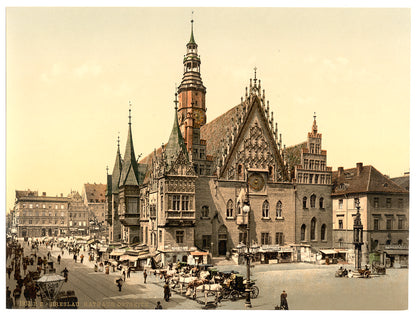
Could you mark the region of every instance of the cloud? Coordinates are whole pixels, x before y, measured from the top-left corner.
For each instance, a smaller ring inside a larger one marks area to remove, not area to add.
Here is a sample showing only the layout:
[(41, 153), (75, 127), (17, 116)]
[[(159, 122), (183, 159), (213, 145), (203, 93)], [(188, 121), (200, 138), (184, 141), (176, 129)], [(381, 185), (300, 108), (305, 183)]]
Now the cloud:
[(95, 77), (102, 73), (102, 67), (98, 64), (94, 62), (87, 62), (79, 66), (74, 68), (73, 73), (76, 77), (81, 78), (87, 77), (90, 76)]
[(92, 61), (88, 61), (80, 65), (71, 68), (61, 63), (55, 63), (51, 65), (50, 69), (40, 74), (40, 79), (44, 82), (51, 83), (59, 79), (59, 80), (64, 78), (68, 79), (73, 78), (81, 79), (85, 78), (96, 77), (100, 75), (103, 71), (102, 66), (97, 63)]

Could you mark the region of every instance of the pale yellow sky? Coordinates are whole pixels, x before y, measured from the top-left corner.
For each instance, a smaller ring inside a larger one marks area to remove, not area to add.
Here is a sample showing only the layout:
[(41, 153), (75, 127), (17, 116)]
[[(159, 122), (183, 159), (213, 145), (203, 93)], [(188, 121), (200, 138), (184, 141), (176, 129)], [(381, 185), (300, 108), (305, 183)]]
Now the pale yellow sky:
[(194, 32), (202, 62), (201, 71), (204, 84), (207, 88), (208, 122), (240, 102), (255, 66), (283, 138), (283, 142), (288, 146), (303, 142), (311, 128), (314, 112), (316, 112), (319, 132), (323, 133), (323, 149), (328, 150), (328, 165), (336, 170), (338, 166), (353, 167), (357, 161), (373, 165), (380, 171), (393, 177), (409, 171), (410, 47), (410, 9), (384, 9), (198, 8), (6, 8), (6, 49), (7, 191), (7, 209), (13, 208), (14, 190), (28, 188), (51, 195), (68, 194), (71, 189), (81, 190), (84, 183), (106, 183), (106, 165), (112, 170), (115, 159), (118, 131), (121, 139), (121, 149), (124, 154), (128, 123), (128, 102), (132, 102), (132, 127), (136, 154), (147, 154), (168, 140), (172, 123), (174, 87), (181, 82), (183, 68), (182, 60), (190, 33), (191, 10), (195, 10)]

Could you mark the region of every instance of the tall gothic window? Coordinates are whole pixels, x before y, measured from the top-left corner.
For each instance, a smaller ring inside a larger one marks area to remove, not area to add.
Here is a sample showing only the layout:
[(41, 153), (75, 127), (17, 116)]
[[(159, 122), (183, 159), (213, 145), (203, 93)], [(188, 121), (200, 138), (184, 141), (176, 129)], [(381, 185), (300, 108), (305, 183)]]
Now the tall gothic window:
[(262, 208), (262, 217), (265, 218), (269, 218), (269, 204), (267, 200), (265, 201), (264, 202)]
[(282, 216), (282, 202), (280, 201), (278, 201), (276, 205), (276, 216), (277, 218), (281, 218)]
[(316, 233), (315, 235), (316, 227), (316, 219), (314, 218), (312, 218), (311, 223), (310, 238), (312, 241), (316, 239)]
[(301, 227), (301, 241), (305, 241), (306, 239), (306, 226), (304, 223)]
[(322, 196), (319, 200), (319, 207), (320, 209), (324, 209), (324, 199)]
[(307, 197), (303, 197), (303, 209), (306, 209), (307, 207)]
[(310, 206), (311, 208), (315, 208), (316, 197), (313, 193), (313, 195), (311, 195), (310, 200)]
[(233, 202), (230, 198), (227, 203), (226, 217), (228, 218), (232, 218), (233, 216)]
[(321, 240), (324, 241), (326, 240), (326, 226), (324, 223), (321, 227)]
[(186, 211), (189, 210), (189, 196), (185, 195), (183, 196), (182, 197), (182, 210)]

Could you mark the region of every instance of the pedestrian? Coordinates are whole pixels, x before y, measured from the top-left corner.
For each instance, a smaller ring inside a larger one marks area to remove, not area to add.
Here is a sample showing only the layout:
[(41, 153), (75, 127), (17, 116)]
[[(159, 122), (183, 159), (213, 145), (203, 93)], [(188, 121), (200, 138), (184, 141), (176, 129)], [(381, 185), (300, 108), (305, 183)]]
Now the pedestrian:
[(81, 265), (83, 262), (84, 256), (82, 253), (80, 257), (81, 261)]
[(147, 274), (147, 272), (145, 268), (143, 272), (144, 284), (146, 284)]
[(167, 303), (168, 302), (171, 295), (170, 288), (168, 283), (165, 283), (164, 288), (164, 299)]
[(76, 253), (74, 253), (73, 257), (75, 264), (77, 261), (77, 257)]
[(288, 310), (287, 295), (287, 294), (284, 289), (280, 297), (280, 303), (281, 309), (286, 310)]
[(122, 279), (120, 278), (116, 280), (116, 283), (118, 287), (119, 291), (120, 292), (121, 292), (122, 284)]
[(13, 292), (13, 297), (15, 298), (15, 302), (14, 304), (17, 308), (18, 306), (18, 302), (20, 299), (21, 294), (21, 290), (18, 285), (17, 285)]
[(161, 303), (162, 302), (158, 301), (156, 306), (155, 309), (163, 309), (161, 305)]
[(29, 284), (26, 284), (25, 287), (24, 291), (25, 303), (25, 308), (28, 308), (30, 300)]
[(11, 296), (11, 292), (8, 286), (7, 285), (6, 292), (6, 308), (8, 309), (12, 309), (13, 307), (13, 300)]
[(57, 260), (57, 261), (60, 266), (61, 259), (61, 255), (58, 255)]
[(7, 267), (6, 271), (7, 270), (8, 277), (10, 280), (10, 276), (13, 269), (11, 268), (13, 267)]
[(132, 267), (128, 267), (127, 274), (127, 278), (130, 278), (131, 268)]
[(124, 269), (122, 273), (123, 277), (124, 282), (126, 279), (126, 272)]

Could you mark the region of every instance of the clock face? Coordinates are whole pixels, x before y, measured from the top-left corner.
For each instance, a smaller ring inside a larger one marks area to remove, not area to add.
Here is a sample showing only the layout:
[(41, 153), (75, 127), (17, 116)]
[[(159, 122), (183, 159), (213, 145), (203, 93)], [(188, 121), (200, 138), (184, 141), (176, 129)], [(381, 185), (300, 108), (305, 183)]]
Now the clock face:
[(250, 175), (248, 180), (250, 188), (251, 189), (255, 191), (259, 191), (263, 189), (264, 185), (264, 178), (259, 174), (253, 174), (251, 175)]
[(193, 112), (194, 121), (197, 126), (201, 126), (204, 122), (204, 112), (202, 110), (198, 109), (194, 109)]

